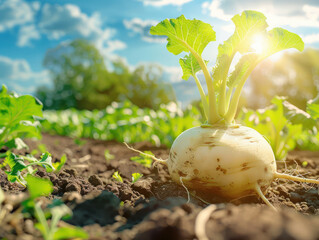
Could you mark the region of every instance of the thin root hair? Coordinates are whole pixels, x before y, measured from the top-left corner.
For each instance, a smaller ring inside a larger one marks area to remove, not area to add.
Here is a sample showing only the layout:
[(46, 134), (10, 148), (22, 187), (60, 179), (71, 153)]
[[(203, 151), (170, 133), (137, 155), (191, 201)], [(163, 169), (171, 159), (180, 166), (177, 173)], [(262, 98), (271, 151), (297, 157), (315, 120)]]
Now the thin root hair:
[[(285, 166), (283, 174), (291, 176), (295, 177), (294, 176), (298, 177), (298, 179), (306, 179), (300, 172), (300, 167), (298, 163), (294, 160), (295, 164), (296, 164), (296, 168), (294, 168), (288, 169), (288, 168), (285, 161)], [(297, 182), (295, 181), (299, 182), (295, 184), (297, 184), (304, 188), (307, 191), (311, 191), (309, 190), (315, 187), (314, 184), (319, 184), (315, 182), (310, 182), (297, 180), (285, 177), (284, 179), (287, 179), (293, 182)], [(275, 181), (277, 182), (282, 179), (283, 179), (282, 177), (278, 177)], [(311, 172), (305, 172), (304, 176), (305, 175), (309, 174)]]
[(281, 173), (275, 172), (274, 177), (277, 178), (285, 179), (295, 181), (307, 183), (319, 184), (319, 180), (315, 179), (304, 178), (290, 175), (283, 173)]
[(142, 152), (142, 151), (135, 149), (127, 144), (125, 141), (124, 143), (128, 149), (129, 149), (140, 154), (150, 158), (157, 162), (161, 163), (165, 165), (167, 164), (166, 161), (168, 160), (162, 160), (164, 159), (157, 158), (154, 156), (150, 154)]
[[(212, 213), (216, 211), (218, 208), (218, 206), (214, 204), (212, 204), (200, 211), (195, 220), (195, 235), (196, 235), (198, 240), (209, 240), (209, 239), (206, 233), (206, 225)], [(218, 237), (213, 238), (216, 240), (217, 240), (221, 239)]]
[(255, 187), (256, 192), (259, 196), (265, 203), (267, 205), (273, 209), (274, 211), (278, 211), (269, 201), (265, 196), (261, 190), (260, 186), (258, 184), (257, 183)]
[(183, 177), (180, 177), (180, 181), (182, 186), (183, 186), (187, 193), (187, 200), (188, 198), (187, 203), (191, 202), (190, 201), (190, 193), (186, 186), (184, 185), (183, 181)]

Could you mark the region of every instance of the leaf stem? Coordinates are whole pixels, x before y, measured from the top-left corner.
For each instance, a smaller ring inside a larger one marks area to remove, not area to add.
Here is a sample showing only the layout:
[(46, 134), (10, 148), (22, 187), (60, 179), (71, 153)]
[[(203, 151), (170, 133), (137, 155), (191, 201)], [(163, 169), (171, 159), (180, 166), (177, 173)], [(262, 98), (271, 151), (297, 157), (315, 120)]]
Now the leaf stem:
[(193, 76), (194, 78), (200, 93), (202, 105), (203, 105), (204, 113), (206, 121), (208, 117), (209, 108), (206, 97), (206, 95), (203, 89), (199, 80), (196, 75), (195, 73)]
[(256, 66), (259, 62), (258, 59), (256, 62), (251, 65), (248, 71), (247, 71), (242, 79), (236, 88), (230, 103), (229, 106), (229, 108), (225, 116), (225, 119), (226, 123), (231, 123), (234, 119), (236, 114), (239, 101), (242, 89), (248, 77), (252, 71)]
[(204, 74), (207, 86), (208, 92), (209, 104), (208, 120), (208, 124), (212, 124), (211, 125), (217, 122), (221, 119), (218, 113), (217, 108), (216, 98), (215, 91), (212, 79), (205, 63), (200, 55), (192, 48), (185, 42), (185, 43), (190, 51), (194, 56), (198, 62)]
[(230, 87), (227, 92), (226, 95), (226, 113), (228, 111), (230, 103), (231, 95), (232, 97), (233, 87)]
[(229, 56), (228, 60), (223, 67), (224, 73), (223, 71), (222, 78), (222, 82), (219, 94), (219, 103), (218, 107), (219, 107), (218, 111), (219, 113), (222, 117), (225, 116), (226, 113), (229, 107), (229, 99), (227, 99), (227, 78), (231, 63), (233, 59), (236, 52), (235, 50), (230, 57)]

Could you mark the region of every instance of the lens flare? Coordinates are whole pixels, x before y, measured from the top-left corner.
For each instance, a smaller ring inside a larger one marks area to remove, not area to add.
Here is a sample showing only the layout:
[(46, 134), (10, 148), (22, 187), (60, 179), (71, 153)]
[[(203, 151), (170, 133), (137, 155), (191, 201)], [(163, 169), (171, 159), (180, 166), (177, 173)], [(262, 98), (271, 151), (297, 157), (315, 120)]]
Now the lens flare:
[(253, 43), (251, 44), (251, 48), (255, 50), (255, 52), (259, 54), (263, 53), (266, 49), (266, 44), (267, 44), (265, 40), (265, 36), (261, 35), (255, 35), (253, 38)]

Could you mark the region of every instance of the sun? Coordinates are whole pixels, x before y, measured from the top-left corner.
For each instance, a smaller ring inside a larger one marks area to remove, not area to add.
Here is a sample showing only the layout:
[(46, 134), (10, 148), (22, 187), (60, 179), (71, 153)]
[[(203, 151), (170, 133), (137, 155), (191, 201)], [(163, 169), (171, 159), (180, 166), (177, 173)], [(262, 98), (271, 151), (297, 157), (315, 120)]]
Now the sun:
[(266, 44), (267, 44), (265, 40), (265, 36), (260, 34), (253, 36), (253, 41), (252, 41), (253, 43), (251, 44), (251, 48), (255, 50), (255, 52), (259, 54), (263, 53), (266, 49)]

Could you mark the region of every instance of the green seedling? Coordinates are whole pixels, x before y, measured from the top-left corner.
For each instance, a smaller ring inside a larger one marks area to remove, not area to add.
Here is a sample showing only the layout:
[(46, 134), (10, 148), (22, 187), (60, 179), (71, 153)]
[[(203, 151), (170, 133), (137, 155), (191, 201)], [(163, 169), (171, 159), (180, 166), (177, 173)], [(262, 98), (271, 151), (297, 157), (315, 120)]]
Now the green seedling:
[[(34, 225), (41, 233), (44, 240), (50, 240), (71, 239), (75, 238), (80, 239), (87, 239), (88, 237), (87, 233), (83, 230), (72, 226), (68, 227), (58, 227), (60, 220), (72, 215), (72, 211), (65, 205), (61, 202), (58, 204), (53, 204), (47, 209), (42, 210), (41, 206), (41, 202), (36, 202), (37, 198), (41, 196), (47, 196), (51, 194), (53, 189), (52, 184), (49, 180), (43, 179), (28, 175), (26, 178), (28, 189), (30, 196), (23, 204), (27, 207), (27, 210), (33, 209), (35, 217), (38, 222)], [(50, 223), (46, 220), (49, 216), (51, 219)]]
[(28, 95), (20, 96), (8, 92), (6, 87), (3, 84), (0, 94), (0, 120), (1, 118), (0, 126), (0, 149), (4, 146), (10, 149), (15, 148), (22, 148), (26, 147), (22, 139), (23, 138), (29, 138), (33, 137), (40, 138), (41, 134), (39, 128), (39, 124), (38, 120), (42, 117), (42, 105), (33, 97)]
[(85, 140), (83, 140), (79, 138), (75, 138), (74, 141), (74, 143), (78, 145), (79, 146), (84, 146), (82, 145), (86, 144), (87, 141)]
[(5, 171), (7, 175), (8, 180), (11, 182), (19, 182), (21, 185), (26, 186), (26, 182), (24, 178), (24, 176), (28, 175), (29, 174), (34, 175), (37, 170), (32, 167), (35, 166), (40, 166), (44, 167), (47, 171), (54, 171), (55, 169), (52, 164), (52, 160), (51, 156), (52, 155), (47, 152), (42, 155), (40, 161), (35, 158), (31, 156), (22, 156), (16, 155), (13, 153), (9, 153), (6, 158), (4, 163), (10, 167), (10, 171)]
[(118, 171), (117, 171), (115, 172), (114, 172), (112, 176), (116, 181), (123, 182), (123, 180)]
[(109, 163), (113, 158), (114, 160), (115, 156), (109, 153), (111, 152), (107, 149), (104, 151), (104, 155), (107, 163)]
[(133, 184), (139, 180), (143, 175), (144, 174), (138, 173), (132, 173), (132, 184)]
[(63, 155), (60, 160), (60, 161), (52, 163), (53, 166), (55, 170), (55, 172), (59, 172), (65, 164), (67, 160), (67, 157), (64, 153)]

